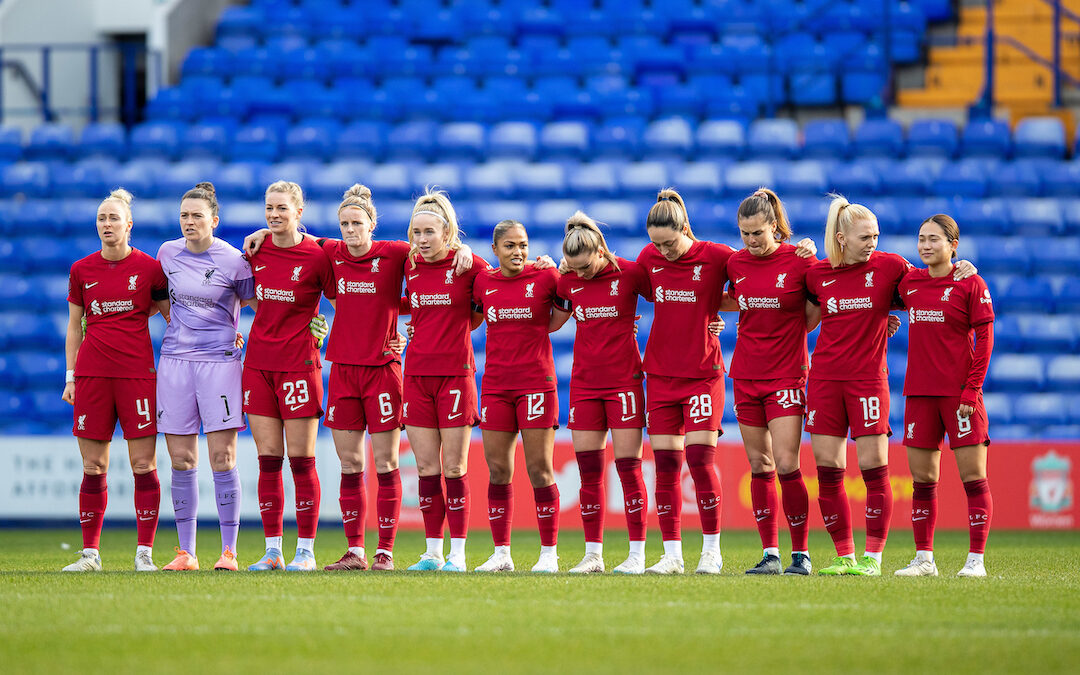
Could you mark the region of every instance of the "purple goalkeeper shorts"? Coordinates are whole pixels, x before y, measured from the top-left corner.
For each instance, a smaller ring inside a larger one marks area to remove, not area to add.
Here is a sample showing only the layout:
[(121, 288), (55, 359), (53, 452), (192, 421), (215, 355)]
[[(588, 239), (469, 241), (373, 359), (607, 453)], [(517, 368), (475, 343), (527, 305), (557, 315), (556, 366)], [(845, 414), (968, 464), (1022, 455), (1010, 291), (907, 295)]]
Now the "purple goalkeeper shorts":
[(246, 428), (242, 408), (241, 361), (208, 362), (177, 359), (161, 355), (157, 370), (157, 400), (158, 432), (167, 434), (186, 435), (198, 434), (201, 426), (204, 432)]

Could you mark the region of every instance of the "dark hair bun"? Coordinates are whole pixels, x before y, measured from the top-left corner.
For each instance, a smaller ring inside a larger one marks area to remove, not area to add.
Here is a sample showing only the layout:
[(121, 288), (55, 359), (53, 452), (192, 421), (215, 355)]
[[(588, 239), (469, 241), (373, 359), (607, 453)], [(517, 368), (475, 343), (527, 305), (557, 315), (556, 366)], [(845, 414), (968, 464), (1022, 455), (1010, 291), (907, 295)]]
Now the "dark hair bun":
[(200, 189), (208, 192), (212, 195), (216, 196), (216, 191), (214, 185), (210, 182), (199, 182), (195, 187), (195, 189)]

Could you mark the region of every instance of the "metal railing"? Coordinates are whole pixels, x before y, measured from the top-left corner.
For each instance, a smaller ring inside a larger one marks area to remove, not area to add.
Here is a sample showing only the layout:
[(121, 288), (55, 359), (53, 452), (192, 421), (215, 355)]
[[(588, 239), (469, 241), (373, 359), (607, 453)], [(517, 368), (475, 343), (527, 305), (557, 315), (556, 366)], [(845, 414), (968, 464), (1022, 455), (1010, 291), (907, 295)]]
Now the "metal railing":
[[(140, 102), (137, 93), (140, 87), (140, 75), (145, 76), (144, 85), (148, 99), (161, 86), (163, 62), (161, 54), (141, 44), (120, 42), (115, 44), (12, 44), (0, 45), (0, 69), (11, 72), (28, 90), (35, 105), (31, 107), (7, 107), (4, 98), (4, 79), (0, 76), (0, 123), (7, 116), (36, 116), (45, 122), (52, 122), (62, 115), (79, 115), (94, 123), (104, 115), (115, 115), (126, 125), (134, 124), (140, 115)], [(86, 71), (86, 96), (84, 105), (56, 105), (53, 90), (55, 74), (54, 60), (58, 54), (84, 55)], [(101, 66), (104, 56), (114, 54), (118, 60), (120, 72), (118, 95), (122, 93), (123, 99), (114, 104), (103, 101), (100, 82)], [(38, 65), (36, 74), (29, 65), (36, 61)], [(11, 56), (27, 54), (31, 56), (17, 59)]]

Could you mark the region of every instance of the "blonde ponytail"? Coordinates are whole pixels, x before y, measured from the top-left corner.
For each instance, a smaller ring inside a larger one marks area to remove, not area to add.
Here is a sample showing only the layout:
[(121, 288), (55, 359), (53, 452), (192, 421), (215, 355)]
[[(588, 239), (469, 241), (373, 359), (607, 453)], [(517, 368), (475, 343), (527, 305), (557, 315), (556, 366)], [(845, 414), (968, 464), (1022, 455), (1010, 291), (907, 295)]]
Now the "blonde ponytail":
[(843, 196), (836, 194), (829, 194), (832, 198), (826, 222), (825, 241), (825, 247), (828, 258), (832, 267), (838, 267), (844, 264), (843, 249), (838, 240), (837, 234), (841, 232), (848, 233), (855, 222), (867, 220), (877, 223), (876, 215), (868, 208), (862, 205), (849, 203)]

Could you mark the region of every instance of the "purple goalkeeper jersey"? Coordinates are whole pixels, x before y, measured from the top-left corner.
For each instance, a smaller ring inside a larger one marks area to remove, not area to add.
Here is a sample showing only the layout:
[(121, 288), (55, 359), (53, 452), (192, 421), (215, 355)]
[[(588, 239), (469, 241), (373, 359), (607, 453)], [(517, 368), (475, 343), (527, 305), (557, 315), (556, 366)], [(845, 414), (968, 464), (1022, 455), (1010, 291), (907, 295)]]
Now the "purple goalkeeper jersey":
[(180, 359), (196, 361), (227, 361), (240, 359), (241, 351), (234, 346), (241, 301), (254, 297), (254, 283), (251, 269), (239, 250), (217, 237), (203, 253), (192, 253), (186, 248), (184, 238), (163, 243), (157, 255), (168, 281), (171, 310), (171, 317), (163, 339), (161, 354)]

